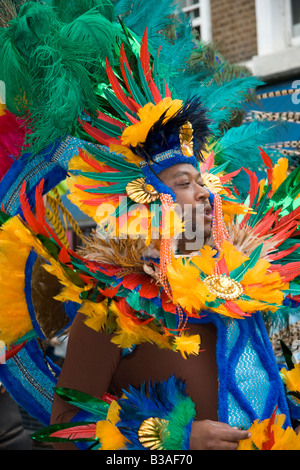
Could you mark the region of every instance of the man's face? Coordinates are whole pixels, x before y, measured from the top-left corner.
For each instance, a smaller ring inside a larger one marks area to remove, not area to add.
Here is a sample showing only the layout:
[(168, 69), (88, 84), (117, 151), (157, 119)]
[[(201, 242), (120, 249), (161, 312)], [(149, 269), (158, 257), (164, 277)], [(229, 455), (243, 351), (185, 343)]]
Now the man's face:
[(205, 187), (200, 173), (190, 164), (186, 163), (182, 163), (166, 169), (159, 173), (160, 179), (169, 187), (170, 187), (176, 196), (176, 202), (181, 208), (184, 214), (188, 213), (191, 220), (193, 232), (205, 242), (209, 239), (211, 235), (212, 209), (209, 200), (210, 193)]

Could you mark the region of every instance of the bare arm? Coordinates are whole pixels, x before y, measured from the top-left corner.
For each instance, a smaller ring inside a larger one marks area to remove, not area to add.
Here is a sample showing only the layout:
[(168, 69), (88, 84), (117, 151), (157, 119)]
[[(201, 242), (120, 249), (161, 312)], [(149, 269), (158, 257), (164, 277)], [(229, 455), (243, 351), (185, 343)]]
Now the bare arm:
[[(66, 358), (58, 381), (57, 386), (71, 388), (101, 398), (109, 389), (113, 375), (120, 361), (120, 349), (111, 342), (111, 336), (103, 332), (99, 333), (88, 327), (84, 324), (85, 316), (78, 313), (72, 325), (68, 342)], [(75, 407), (67, 403), (55, 394), (51, 417), (51, 424), (58, 423), (67, 423), (80, 411)], [(56, 444), (54, 447), (58, 450), (69, 449), (75, 449), (74, 444)]]

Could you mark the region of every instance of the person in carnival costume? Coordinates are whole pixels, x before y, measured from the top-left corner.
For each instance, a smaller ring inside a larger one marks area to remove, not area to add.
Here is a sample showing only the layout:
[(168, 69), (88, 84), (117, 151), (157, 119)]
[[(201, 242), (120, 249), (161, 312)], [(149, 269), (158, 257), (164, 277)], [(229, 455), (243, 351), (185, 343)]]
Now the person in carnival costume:
[[(216, 165), (214, 152), (222, 142), (220, 135), (226, 112), (216, 125), (209, 107), (208, 91), (216, 91), (213, 85), (203, 90), (203, 95), (191, 92), (182, 99), (158, 67), (159, 51), (149, 48), (146, 30), (141, 40), (120, 21), (114, 27), (116, 55), (105, 53), (101, 65), (88, 71), (75, 61), (65, 70), (83, 74), (76, 86), (81, 87), (87, 75), (99, 80), (95, 104), (87, 87), (74, 131), (74, 118), (55, 126), (35, 115), (33, 103), (39, 101), (39, 110), (46, 110), (34, 92), (25, 98), (19, 89), (19, 102), (28, 110), (32, 107), (27, 123), (33, 125), (27, 140), (32, 146), (32, 157), (17, 161), (20, 172), (41, 164), (41, 151), (45, 162), (57, 164), (28, 189), (25, 179), (19, 188), (20, 209), (15, 213), (3, 204), (0, 246), (3, 262), (9, 263), (20, 282), (13, 285), (17, 304), (8, 305), (7, 295), (12, 283), (3, 277), (2, 282), (7, 286), (0, 326), (1, 338), (8, 347), (7, 362), (1, 366), (1, 381), (18, 400), (24, 388), (33, 397), (30, 412), (41, 418), (47, 402), (51, 402), (51, 425), (33, 437), (68, 448), (72, 440), (78, 448), (144, 450), (267, 448), (298, 448), (299, 390), (298, 368), (289, 361), (287, 370), (283, 368), (280, 375), (262, 317), (273, 318), (299, 291), (297, 276), (299, 265), (293, 258), (299, 247), (294, 238), (300, 216), (297, 203), (299, 192), (299, 170), (288, 173), (285, 159), (274, 164), (262, 148), (258, 154), (266, 168), (266, 178), (259, 181), (255, 172), (245, 168), (251, 182), (248, 200), (244, 200), (232, 182), (241, 170), (225, 173), (226, 165)], [(54, 223), (47, 222), (43, 194), (53, 203), (50, 191), (63, 179), (67, 174), (71, 200), (97, 222), (97, 228), (76, 251), (71, 250)], [(40, 339), (52, 337), (71, 325), (66, 361), (61, 372), (50, 361), (33, 355), (40, 349)], [(49, 74), (49, 47), (52, 35), (29, 56), (34, 67), (41, 67), (40, 60), (45, 59), (43, 74)], [(32, 391), (24, 380), (32, 370), (55, 389), (55, 395), (49, 399), (44, 388), (35, 384)], [(65, 52), (76, 27), (57, 25), (56, 45), (63, 43)], [(103, 34), (104, 10), (95, 9), (93, 19), (101, 17)], [(19, 18), (35, 12), (26, 3)], [(56, 75), (52, 91), (60, 84), (66, 84), (60, 75)], [(44, 144), (56, 139), (49, 152), (45, 155)], [(63, 157), (67, 151), (67, 171)], [(3, 36), (6, 46), (11, 38)], [(14, 29), (21, 25), (15, 20)]]

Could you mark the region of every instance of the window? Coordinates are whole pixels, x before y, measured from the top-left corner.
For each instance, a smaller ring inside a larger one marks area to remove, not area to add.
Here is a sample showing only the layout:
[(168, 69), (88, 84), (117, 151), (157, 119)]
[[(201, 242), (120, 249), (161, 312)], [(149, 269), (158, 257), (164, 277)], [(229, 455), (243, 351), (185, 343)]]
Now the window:
[(295, 37), (300, 36), (300, 4), (299, 0), (291, 0), (291, 9), (292, 29), (292, 37)]
[(211, 25), (210, 4), (210, 0), (182, 0), (181, 2), (183, 11), (190, 17), (193, 25), (194, 29), (202, 40), (207, 41), (211, 41)]

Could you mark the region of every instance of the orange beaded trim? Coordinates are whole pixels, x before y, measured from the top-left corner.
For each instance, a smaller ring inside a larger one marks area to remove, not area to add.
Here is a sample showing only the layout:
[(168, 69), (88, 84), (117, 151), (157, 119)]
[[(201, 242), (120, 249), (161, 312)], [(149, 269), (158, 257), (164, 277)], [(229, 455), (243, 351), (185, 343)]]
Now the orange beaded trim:
[[(171, 263), (172, 251), (172, 238), (162, 238), (161, 242), (160, 253), (160, 270), (159, 279), (162, 286), (164, 290), (170, 299), (173, 300), (171, 289), (168, 282), (167, 275), (167, 266)], [(174, 204), (173, 199), (171, 195), (165, 194), (161, 194), (160, 198), (164, 212), (174, 210)], [(182, 307), (178, 304), (176, 307), (179, 319), (178, 329), (180, 330), (179, 335), (181, 334), (186, 325), (187, 321), (187, 315), (184, 314)]]
[[(212, 233), (214, 240), (215, 246), (220, 252), (223, 242), (226, 241), (232, 242), (231, 238), (224, 222), (222, 207), (222, 199), (218, 194), (214, 194), (214, 206), (212, 228)], [(160, 259), (160, 268), (159, 281), (170, 299), (173, 301), (171, 289), (168, 282), (167, 275), (167, 269), (172, 257), (172, 238), (164, 238), (161, 240)], [(160, 198), (164, 211), (170, 211), (173, 207), (174, 203), (171, 195), (165, 194), (160, 194)], [(181, 306), (177, 304), (177, 312), (179, 316), (179, 327), (181, 331), (185, 328), (187, 321), (187, 316), (185, 315)], [(215, 274), (219, 274), (218, 265), (216, 265)]]
[(221, 198), (218, 194), (214, 194), (214, 208), (213, 215), (212, 232), (216, 249), (220, 250), (224, 241), (228, 241), (232, 242), (224, 221), (223, 217), (222, 206), (222, 202)]

